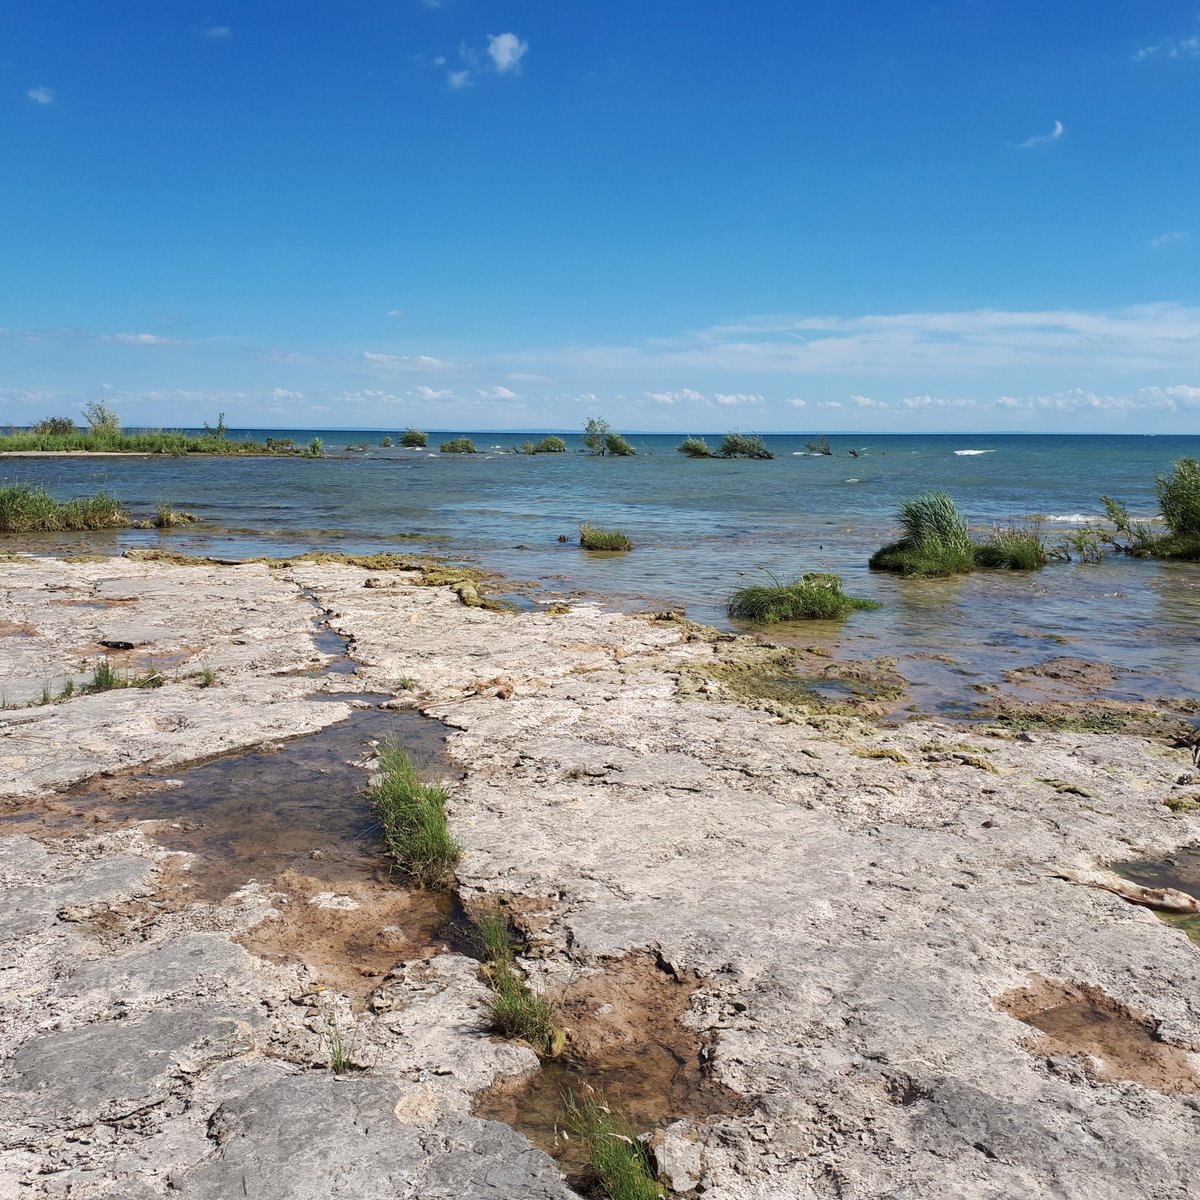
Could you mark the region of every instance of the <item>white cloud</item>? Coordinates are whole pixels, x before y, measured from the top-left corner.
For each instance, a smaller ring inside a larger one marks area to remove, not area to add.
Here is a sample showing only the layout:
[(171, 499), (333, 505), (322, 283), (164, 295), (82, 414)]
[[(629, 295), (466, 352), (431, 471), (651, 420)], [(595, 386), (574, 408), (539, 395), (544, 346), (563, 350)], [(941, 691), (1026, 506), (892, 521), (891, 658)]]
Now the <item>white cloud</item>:
[(764, 399), (762, 395), (742, 393), (715, 393), (714, 398), (718, 405), (727, 406), (735, 406), (762, 403)]
[(921, 395), (903, 397), (898, 403), (901, 407), (911, 410), (957, 408), (972, 408), (976, 406), (976, 402), (969, 398), (962, 398), (950, 399), (925, 394)]
[(851, 396), (851, 400), (857, 407), (865, 409), (880, 408), (887, 407), (884, 403), (865, 395), (856, 394)]
[(460, 90), (472, 86), (471, 73), (469, 70), (451, 71), (447, 76), (447, 83), (450, 88), (454, 90)]
[(498, 35), (489, 35), (487, 52), (491, 58), (497, 71), (501, 73), (519, 72), (522, 60), (528, 49), (528, 44), (521, 40), (515, 33), (508, 32)]
[(701, 393), (689, 388), (684, 388), (678, 391), (643, 392), (646, 397), (656, 403), (669, 406), (678, 403), (706, 403), (706, 397)]
[(180, 344), (180, 339), (173, 338), (147, 333), (132, 334), (128, 333), (117, 333), (103, 339), (128, 345), (151, 346), (155, 347)]
[(232, 30), (230, 26), (224, 25), (215, 25), (204, 28), (203, 33), (206, 38), (219, 40), (232, 38)]
[(416, 397), (423, 400), (434, 400), (448, 398), (454, 395), (452, 389), (435, 390), (426, 385), (418, 385), (413, 392)]
[(1021, 149), (1027, 149), (1051, 143), (1061, 138), (1067, 132), (1061, 121), (1055, 120), (1053, 129), (1049, 134), (1030, 137), (1017, 146)]
[(522, 398), (519, 394), (503, 386), (499, 385), (489, 390), (476, 389), (478, 396), (482, 399), (509, 399), (516, 400)]
[(400, 356), (374, 352), (364, 351), (362, 357), (368, 362), (374, 365), (390, 369), (407, 370), (432, 370), (449, 368), (452, 364), (434, 357), (424, 355), (412, 356)]
[(783, 401), (787, 405), (798, 409), (806, 407), (806, 400), (799, 398), (790, 398)]
[(1155, 57), (1178, 59), (1200, 57), (1200, 34), (1181, 39), (1170, 38), (1141, 48), (1133, 55), (1133, 61), (1140, 62)]
[(997, 407), (1010, 410), (1043, 411), (1066, 413), (1109, 412), (1177, 412), (1181, 410), (1200, 409), (1200, 388), (1182, 384), (1163, 387), (1144, 387), (1133, 393), (1119, 394), (1105, 394), (1082, 388), (1075, 388), (1049, 394), (1022, 396), (1002, 396), (995, 402)]
[(1177, 241), (1186, 240), (1189, 236), (1187, 232), (1179, 230), (1170, 230), (1150, 239), (1148, 245), (1154, 249), (1158, 249), (1164, 246)]
[(393, 319), (399, 319), (405, 316), (404, 310), (396, 309), (391, 309), (387, 311), (387, 317)]
[(303, 398), (303, 393), (298, 391), (292, 391), (278, 387), (273, 389), (272, 396), (276, 401), (287, 400), (295, 400)]
[(38, 105), (50, 105), (54, 103), (55, 97), (55, 93), (52, 89), (40, 86), (27, 90), (26, 94), (29, 100)]

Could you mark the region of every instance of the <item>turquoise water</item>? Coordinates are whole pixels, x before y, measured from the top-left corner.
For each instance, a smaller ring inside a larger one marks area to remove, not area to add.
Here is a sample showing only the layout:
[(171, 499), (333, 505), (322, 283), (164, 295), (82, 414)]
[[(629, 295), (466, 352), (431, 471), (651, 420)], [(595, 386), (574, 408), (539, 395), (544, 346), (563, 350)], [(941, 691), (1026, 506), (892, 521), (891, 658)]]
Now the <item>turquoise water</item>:
[[(161, 499), (195, 512), (207, 523), (202, 531), (90, 535), (83, 541), (96, 551), (149, 543), (228, 557), (326, 547), (358, 552), (409, 547), (453, 555), (538, 585), (530, 596), (583, 595), (632, 609), (684, 605), (692, 619), (728, 626), (723, 604), (731, 590), (768, 572), (787, 579), (812, 568), (838, 571), (847, 591), (883, 601), (884, 607), (837, 626), (805, 624), (772, 631), (780, 639), (837, 646), (845, 653), (899, 656), (922, 709), (955, 709), (977, 698), (971, 684), (993, 682), (1006, 669), (1064, 654), (1100, 658), (1126, 670), (1110, 690), (1113, 695), (1195, 694), (1200, 688), (1200, 565), (1106, 559), (1101, 565), (1055, 564), (1033, 575), (985, 573), (948, 581), (907, 581), (867, 571), (867, 557), (895, 532), (894, 512), (902, 499), (932, 488), (946, 488), (978, 530), (1041, 513), (1049, 538), (1098, 510), (1101, 492), (1124, 499), (1137, 516), (1155, 513), (1154, 476), (1182, 456), (1200, 457), (1200, 437), (992, 435), (830, 435), (831, 456), (811, 456), (804, 436), (767, 435), (774, 461), (692, 461), (674, 453), (680, 435), (631, 435), (638, 457), (614, 460), (575, 453), (531, 457), (501, 452), (527, 435), (471, 434), (481, 454), (460, 456), (378, 447), (384, 432), (256, 431), (246, 436), (291, 436), (300, 445), (319, 433), (331, 457), (324, 459), (8, 459), (0, 463), (0, 478), (43, 483), (59, 497), (108, 489), (135, 510), (150, 510)], [(577, 548), (578, 525), (583, 522), (624, 529), (637, 548), (629, 555), (591, 555)], [(368, 445), (366, 453), (344, 451), (346, 444)], [(949, 652), (953, 665), (926, 657)], [(431, 447), (451, 435), (430, 433)]]

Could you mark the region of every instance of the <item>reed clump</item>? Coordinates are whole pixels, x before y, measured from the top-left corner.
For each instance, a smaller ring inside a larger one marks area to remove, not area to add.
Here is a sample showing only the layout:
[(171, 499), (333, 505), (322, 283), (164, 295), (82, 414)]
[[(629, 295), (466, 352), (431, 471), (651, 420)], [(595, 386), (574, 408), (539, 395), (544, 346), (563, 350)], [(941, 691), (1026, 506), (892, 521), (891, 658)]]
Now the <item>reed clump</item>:
[(602, 529), (585, 523), (580, 526), (580, 546), (584, 549), (592, 551), (610, 551), (621, 552), (633, 550), (633, 543), (624, 532), (614, 529)]
[(639, 1141), (632, 1125), (600, 1099), (582, 1099), (570, 1094), (566, 1101), (565, 1120), (568, 1129), (587, 1146), (589, 1183), (595, 1188), (595, 1194), (605, 1196), (612, 1200), (662, 1200), (666, 1191), (658, 1181), (646, 1147)]
[(898, 516), (904, 531), (903, 538), (876, 551), (869, 561), (870, 568), (896, 572), (906, 576), (944, 577), (972, 571), (975, 566), (975, 550), (966, 521), (946, 491), (935, 491), (907, 499), (901, 506)]
[(774, 455), (767, 446), (761, 435), (730, 432), (725, 434), (718, 450), (718, 455), (723, 458), (740, 458), (766, 460), (774, 459)]
[(1049, 560), (1049, 555), (1037, 524), (1030, 526), (997, 527), (987, 541), (974, 547), (975, 566), (989, 569), (1036, 570), (1046, 565)]
[(843, 619), (854, 611), (881, 607), (877, 602), (847, 595), (841, 591), (841, 577), (831, 573), (809, 572), (793, 582), (782, 583), (772, 578), (772, 584), (751, 586), (737, 590), (728, 601), (729, 616), (765, 623), (800, 620), (827, 619)]
[(677, 448), (677, 452), (691, 458), (711, 458), (716, 457), (704, 438), (692, 436), (687, 436)]
[(403, 872), (418, 886), (429, 889), (451, 882), (453, 869), (461, 855), (461, 847), (449, 832), (445, 812), (447, 794), (442, 787), (426, 783), (411, 758), (400, 743), (389, 740), (380, 745), (381, 780), (370, 792), (372, 804), (380, 819), (385, 847)]
[(443, 454), (475, 454), (477, 450), (472, 440), (464, 435), (442, 443), (439, 448), (439, 452)]
[(59, 502), (43, 488), (21, 483), (0, 487), (0, 533), (27, 533), (98, 530), (128, 527), (131, 522), (130, 516), (115, 498), (104, 493)]

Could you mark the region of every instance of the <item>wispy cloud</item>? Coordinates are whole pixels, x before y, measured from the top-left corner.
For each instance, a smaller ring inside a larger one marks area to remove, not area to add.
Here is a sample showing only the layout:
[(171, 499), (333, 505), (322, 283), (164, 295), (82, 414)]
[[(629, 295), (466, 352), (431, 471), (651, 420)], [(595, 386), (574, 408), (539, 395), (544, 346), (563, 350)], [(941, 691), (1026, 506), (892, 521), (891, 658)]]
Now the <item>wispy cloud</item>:
[(157, 347), (181, 344), (183, 340), (150, 333), (125, 333), (121, 332), (110, 335), (105, 335), (99, 340), (134, 346)]
[(449, 368), (452, 364), (438, 358), (426, 355), (402, 356), (374, 352), (364, 351), (362, 357), (367, 362), (375, 366), (397, 370), (436, 370)]
[(418, 385), (413, 391), (413, 395), (417, 398), (423, 400), (433, 400), (451, 398), (454, 394), (452, 389), (446, 389), (436, 390), (426, 385)]
[(489, 35), (487, 52), (499, 73), (519, 72), (522, 60), (528, 50), (528, 43), (524, 42), (515, 33), (508, 32), (498, 35)]
[(1029, 149), (1052, 143), (1062, 138), (1066, 131), (1062, 121), (1055, 120), (1053, 128), (1049, 134), (1033, 136), (1018, 144), (1018, 149)]
[(206, 27), (203, 31), (203, 36), (210, 39), (219, 40), (228, 39), (232, 37), (232, 30), (230, 26), (226, 25), (215, 25)]
[(1174, 385), (1165, 387), (1146, 387), (1131, 393), (1115, 394), (1098, 393), (1087, 389), (1077, 388), (1049, 394), (1021, 396), (1001, 396), (995, 403), (998, 408), (1012, 410), (1045, 411), (1076, 413), (1085, 412), (1140, 412), (1159, 411), (1174, 412), (1200, 409), (1200, 388), (1187, 385)]
[(50, 105), (54, 103), (55, 99), (55, 92), (51, 89), (43, 86), (39, 86), (27, 90), (26, 94), (28, 99), (38, 105)]
[(388, 318), (395, 319), (399, 319), (405, 317), (405, 311), (398, 309), (389, 309), (386, 314)]
[(1152, 249), (1157, 249), (1175, 242), (1187, 239), (1189, 235), (1186, 231), (1176, 230), (1170, 230), (1150, 239), (1148, 244)]
[(764, 402), (764, 397), (758, 394), (738, 393), (716, 393), (713, 398), (717, 404), (725, 407), (734, 406), (760, 404)]
[(519, 394), (501, 385), (488, 389), (475, 389), (479, 398), (487, 400), (518, 400), (523, 398)]
[(1185, 38), (1170, 38), (1139, 48), (1133, 56), (1133, 62), (1141, 62), (1153, 58), (1180, 59), (1200, 57), (1200, 34)]
[(684, 388), (677, 391), (649, 391), (642, 393), (646, 398), (657, 404), (671, 406), (681, 403), (707, 403), (707, 396), (690, 388)]
[(471, 71), (465, 69), (448, 73), (447, 78), (447, 85), (454, 90), (460, 90), (472, 86)]

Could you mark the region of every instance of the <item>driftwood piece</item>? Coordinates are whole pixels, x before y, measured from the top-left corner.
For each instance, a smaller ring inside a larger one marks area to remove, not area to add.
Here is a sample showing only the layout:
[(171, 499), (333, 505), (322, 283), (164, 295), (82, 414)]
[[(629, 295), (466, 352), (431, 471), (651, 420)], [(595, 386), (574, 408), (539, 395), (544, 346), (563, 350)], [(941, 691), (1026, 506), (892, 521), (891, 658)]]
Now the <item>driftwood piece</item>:
[(1055, 877), (1113, 893), (1132, 903), (1163, 911), (1179, 913), (1200, 913), (1200, 900), (1178, 889), (1150, 887), (1138, 884), (1119, 875), (1113, 871), (1102, 869), (1060, 870), (1054, 872)]

